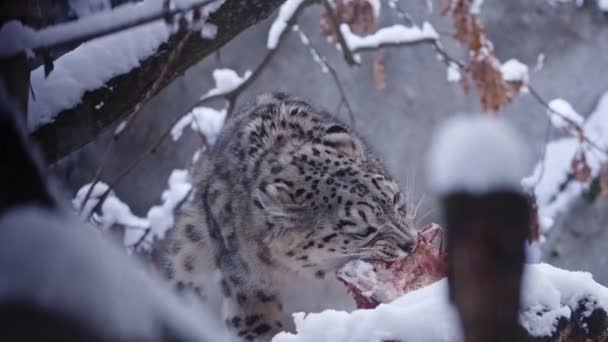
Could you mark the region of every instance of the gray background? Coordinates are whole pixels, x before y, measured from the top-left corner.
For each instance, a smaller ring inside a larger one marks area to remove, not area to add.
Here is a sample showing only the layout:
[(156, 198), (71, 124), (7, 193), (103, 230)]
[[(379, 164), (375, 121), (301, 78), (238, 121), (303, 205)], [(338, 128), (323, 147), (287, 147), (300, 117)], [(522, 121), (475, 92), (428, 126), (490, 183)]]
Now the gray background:
[[(355, 127), (381, 155), (393, 175), (405, 186), (411, 176), (415, 181), (414, 198), (426, 195), (420, 213), (424, 213), (434, 207), (434, 198), (428, 190), (425, 177), (424, 158), (434, 127), (454, 113), (480, 111), (476, 93), (465, 94), (459, 85), (447, 82), (445, 66), (437, 60), (431, 45), (388, 49), (384, 51), (387, 87), (380, 91), (374, 89), (372, 79), (373, 54), (364, 54), (362, 66), (349, 68), (337, 50), (321, 36), (319, 24), (320, 6), (311, 6), (297, 21), (301, 28), (337, 71), (356, 116)], [(600, 95), (608, 89), (608, 17), (599, 11), (592, 0), (578, 9), (573, 3), (551, 6), (546, 1), (518, 0), (485, 0), (482, 9), (482, 18), (497, 55), (503, 61), (515, 57), (533, 68), (540, 52), (546, 55), (543, 69), (531, 73), (532, 84), (547, 99), (563, 97), (584, 116), (592, 111)], [(198, 97), (213, 86), (211, 72), (218, 67), (233, 68), (241, 74), (256, 65), (264, 55), (270, 19), (245, 32), (223, 48), (218, 56), (209, 57), (190, 69), (148, 104), (138, 115), (134, 126), (118, 142), (102, 177), (106, 182), (112, 179), (153, 142), (177, 116), (181, 116)], [(597, 280), (608, 286), (607, 254), (608, 199), (603, 198), (590, 205), (582, 200), (566, 217), (559, 219), (546, 244), (546, 260), (566, 268), (591, 271)], [(292, 93), (332, 112), (338, 107), (339, 94), (331, 77), (322, 72), (296, 34), (290, 32), (276, 55), (263, 73), (239, 99), (239, 105), (262, 92), (277, 90)], [(150, 206), (157, 204), (172, 169), (189, 167), (194, 150), (200, 146), (200, 138), (188, 129), (178, 144), (167, 140), (156, 154), (147, 157), (116, 189), (117, 196), (130, 205), (135, 214), (144, 216)], [(70, 198), (84, 184), (90, 182), (110, 138), (107, 134), (54, 166), (53, 171), (63, 183)], [(521, 132), (536, 158), (542, 154), (547, 121), (544, 109), (528, 95), (522, 95), (500, 113), (514, 123)], [(464, 50), (452, 44), (448, 34), (452, 32), (451, 21), (438, 15), (441, 2), (429, 0), (435, 6), (430, 12), (425, 1), (401, 1), (401, 6), (407, 9), (418, 24), (427, 19), (443, 34), (446, 47), (455, 56), (460, 57)], [(399, 22), (398, 18), (387, 6), (383, 6), (381, 20), (383, 25)], [(433, 211), (421, 223), (441, 220), (439, 212)], [(211, 106), (222, 108), (222, 101), (218, 101)], [(346, 120), (346, 111), (338, 114)]]

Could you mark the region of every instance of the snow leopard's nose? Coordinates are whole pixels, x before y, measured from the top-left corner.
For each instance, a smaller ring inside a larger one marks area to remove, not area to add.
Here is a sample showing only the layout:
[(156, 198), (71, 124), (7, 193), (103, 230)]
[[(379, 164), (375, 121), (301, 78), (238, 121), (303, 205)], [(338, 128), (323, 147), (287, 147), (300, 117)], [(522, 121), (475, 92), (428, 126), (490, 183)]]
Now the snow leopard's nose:
[(415, 246), (414, 242), (408, 241), (407, 242), (403, 242), (398, 244), (399, 248), (405, 252), (409, 254), (412, 252)]

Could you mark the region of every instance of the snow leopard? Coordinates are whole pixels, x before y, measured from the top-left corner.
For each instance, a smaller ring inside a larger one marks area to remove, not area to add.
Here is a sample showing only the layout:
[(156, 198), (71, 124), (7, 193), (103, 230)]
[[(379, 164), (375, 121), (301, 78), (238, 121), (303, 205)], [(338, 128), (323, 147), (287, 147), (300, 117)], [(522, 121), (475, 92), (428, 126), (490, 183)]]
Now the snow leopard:
[[(207, 156), (197, 164), (191, 201), (182, 208), (167, 239), (163, 263), (166, 277), (180, 292), (189, 291), (203, 300), (212, 300), (211, 288), (220, 289), (223, 320), (236, 341), (269, 341), (277, 332), (291, 329), (292, 320), (284, 307), (290, 296), (300, 296), (292, 287), (302, 279), (323, 279), (353, 259), (393, 261), (408, 256), (416, 245), (417, 234), (402, 191), (370, 148), (349, 126), (301, 99), (283, 92), (259, 95), (255, 101), (228, 119)], [(330, 305), (323, 293), (316, 293), (317, 300)]]

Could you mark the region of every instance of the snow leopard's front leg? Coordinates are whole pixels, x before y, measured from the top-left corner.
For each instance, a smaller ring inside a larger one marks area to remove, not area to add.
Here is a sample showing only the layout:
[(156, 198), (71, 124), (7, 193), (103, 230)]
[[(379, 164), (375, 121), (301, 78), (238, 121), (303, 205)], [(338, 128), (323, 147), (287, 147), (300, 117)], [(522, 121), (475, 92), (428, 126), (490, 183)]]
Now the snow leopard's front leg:
[(221, 286), (224, 298), (223, 311), (225, 321), (228, 328), (236, 334), (240, 340), (262, 342), (270, 341), (274, 335), (281, 331), (283, 326), (282, 317), (283, 319), (282, 306), (275, 292), (267, 289), (262, 289), (239, 283), (235, 277), (228, 277), (221, 280), (220, 286)]

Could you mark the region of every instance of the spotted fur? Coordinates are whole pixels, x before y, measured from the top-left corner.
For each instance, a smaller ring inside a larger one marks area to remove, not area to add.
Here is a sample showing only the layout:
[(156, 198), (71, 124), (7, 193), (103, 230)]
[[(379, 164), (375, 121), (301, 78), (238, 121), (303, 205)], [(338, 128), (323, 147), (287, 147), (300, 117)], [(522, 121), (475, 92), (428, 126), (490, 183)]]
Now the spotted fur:
[(167, 242), (166, 255), (166, 274), (174, 284), (189, 284), (204, 293), (213, 270), (218, 274), (216, 282), (224, 298), (224, 323), (243, 340), (267, 341), (286, 324), (280, 297), (279, 279), (296, 275), (320, 279), (333, 272), (347, 261), (358, 258), (392, 260), (406, 256), (412, 249), (415, 239), (415, 232), (406, 212), (404, 198), (397, 185), (359, 137), (347, 126), (303, 101), (285, 94), (266, 94), (260, 96), (254, 105), (238, 113), (228, 121), (208, 157), (200, 162), (193, 200), (182, 212)]

